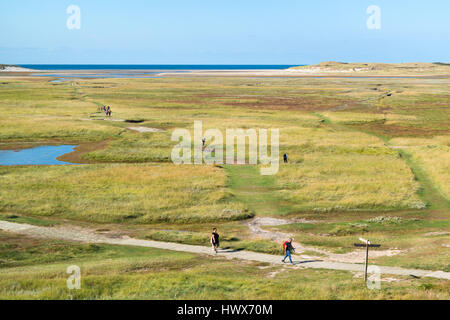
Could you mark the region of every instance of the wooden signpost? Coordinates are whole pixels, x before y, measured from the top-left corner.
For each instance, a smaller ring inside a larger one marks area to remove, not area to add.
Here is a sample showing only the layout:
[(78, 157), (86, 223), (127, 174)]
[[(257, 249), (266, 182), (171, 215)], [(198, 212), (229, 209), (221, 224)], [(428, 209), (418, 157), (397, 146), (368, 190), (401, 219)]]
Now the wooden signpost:
[(382, 245), (378, 244), (371, 244), (369, 240), (366, 240), (362, 238), (359, 238), (360, 241), (364, 243), (364, 244), (359, 243), (355, 243), (354, 246), (359, 247), (366, 247), (365, 266), (365, 274), (364, 279), (366, 283), (367, 281), (367, 277), (368, 263), (368, 259), (369, 247), (379, 247)]

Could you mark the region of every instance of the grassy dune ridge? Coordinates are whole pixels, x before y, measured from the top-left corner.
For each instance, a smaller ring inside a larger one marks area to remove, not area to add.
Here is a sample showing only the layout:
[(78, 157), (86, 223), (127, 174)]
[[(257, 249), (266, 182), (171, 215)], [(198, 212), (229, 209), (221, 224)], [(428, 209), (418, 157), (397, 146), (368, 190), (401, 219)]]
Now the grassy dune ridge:
[(315, 65), (292, 67), (288, 70), (329, 74), (335, 74), (344, 73), (356, 75), (366, 75), (403, 76), (418, 76), (429, 75), (433, 76), (440, 75), (448, 75), (450, 72), (450, 64), (437, 62), (433, 63), (423, 63), (419, 62), (403, 63), (351, 63), (330, 61), (326, 61)]

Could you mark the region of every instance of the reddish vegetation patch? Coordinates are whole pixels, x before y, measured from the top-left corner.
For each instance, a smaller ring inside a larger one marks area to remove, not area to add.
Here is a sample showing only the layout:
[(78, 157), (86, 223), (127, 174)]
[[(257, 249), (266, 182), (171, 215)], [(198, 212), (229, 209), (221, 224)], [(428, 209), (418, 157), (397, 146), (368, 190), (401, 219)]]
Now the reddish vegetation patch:
[(334, 99), (330, 99), (304, 98), (284, 98), (266, 97), (264, 98), (260, 98), (254, 102), (245, 102), (247, 101), (240, 102), (234, 101), (230, 102), (226, 102), (223, 104), (234, 106), (248, 108), (266, 109), (275, 110), (291, 110), (314, 111), (324, 111), (338, 106), (342, 103)]
[(356, 108), (360, 106), (357, 102), (351, 100), (347, 100), (335, 98), (312, 96), (289, 96), (283, 97), (251, 95), (244, 95), (228, 96), (209, 94), (196, 95), (191, 99), (185, 99), (175, 102), (185, 102), (203, 104), (218, 104), (228, 106), (234, 106), (244, 108), (252, 108), (274, 110), (291, 110), (314, 111), (324, 111), (332, 109), (337, 109), (344, 105), (348, 108)]
[(446, 129), (432, 128), (413, 126), (402, 125), (396, 124), (384, 124), (384, 121), (380, 121), (378, 122), (373, 122), (361, 124), (354, 124), (348, 125), (362, 131), (369, 132), (374, 134), (381, 135), (391, 138), (396, 137), (429, 137), (437, 135), (441, 135), (450, 134), (450, 130)]
[(17, 234), (1, 231), (0, 232), (0, 243), (6, 243), (13, 248), (34, 247), (42, 244), (46, 241), (38, 239), (30, 238), (27, 236), (21, 234)]

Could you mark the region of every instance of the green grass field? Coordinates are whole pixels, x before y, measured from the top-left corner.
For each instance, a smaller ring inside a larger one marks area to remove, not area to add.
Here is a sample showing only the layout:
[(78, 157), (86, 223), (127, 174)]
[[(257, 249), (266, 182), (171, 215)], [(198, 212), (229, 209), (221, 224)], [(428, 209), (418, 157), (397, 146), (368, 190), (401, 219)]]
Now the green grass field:
[[(238, 249), (278, 254), (282, 244), (252, 235), (246, 223), (252, 216), (307, 220), (276, 226), (265, 226), (264, 230), (292, 235), (303, 245), (333, 253), (349, 253), (360, 236), (382, 244), (381, 250), (399, 250), (399, 254), (374, 258), (372, 262), (382, 265), (449, 271), (450, 235), (450, 157), (450, 91), (447, 78), (268, 78), (192, 77), (142, 79), (80, 79), (58, 83), (36, 77), (2, 77), (0, 83), (0, 149), (18, 149), (47, 144), (76, 144), (85, 149), (72, 158), (84, 165), (0, 167), (0, 219), (45, 226), (70, 225), (112, 230), (139, 238), (191, 244), (207, 245), (211, 228), (216, 225), (223, 238), (223, 245)], [(384, 289), (378, 292), (369, 291), (349, 272), (310, 270), (283, 271), (271, 277), (278, 267), (140, 248), (77, 244), (38, 240), (0, 233), (2, 240), (0, 248), (0, 298), (62, 298), (101, 299), (105, 298), (198, 299), (218, 298), (231, 299), (346, 299), (449, 299), (449, 283), (445, 281), (405, 278), (383, 283)], [(204, 130), (212, 128), (280, 128), (280, 154), (289, 153), (289, 164), (280, 163), (280, 171), (274, 176), (260, 176), (259, 165), (175, 165), (169, 160), (172, 149), (171, 132), (178, 127), (192, 130), (195, 120), (202, 120)], [(81, 264), (86, 273), (82, 291), (66, 291), (65, 286), (65, 265)], [(112, 117), (106, 119), (98, 107), (104, 104), (112, 106)], [(157, 128), (161, 131), (140, 133), (128, 127)]]

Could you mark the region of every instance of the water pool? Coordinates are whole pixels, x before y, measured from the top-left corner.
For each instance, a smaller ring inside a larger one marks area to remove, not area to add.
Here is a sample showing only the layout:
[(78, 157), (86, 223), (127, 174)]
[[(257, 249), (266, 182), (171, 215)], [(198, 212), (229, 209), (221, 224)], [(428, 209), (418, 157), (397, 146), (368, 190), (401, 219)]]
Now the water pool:
[(18, 150), (0, 150), (0, 165), (4, 165), (8, 166), (11, 165), (56, 165), (73, 164), (71, 163), (57, 160), (56, 158), (67, 153), (72, 152), (76, 145), (60, 145), (58, 146), (38, 146), (36, 147)]

